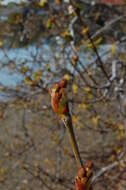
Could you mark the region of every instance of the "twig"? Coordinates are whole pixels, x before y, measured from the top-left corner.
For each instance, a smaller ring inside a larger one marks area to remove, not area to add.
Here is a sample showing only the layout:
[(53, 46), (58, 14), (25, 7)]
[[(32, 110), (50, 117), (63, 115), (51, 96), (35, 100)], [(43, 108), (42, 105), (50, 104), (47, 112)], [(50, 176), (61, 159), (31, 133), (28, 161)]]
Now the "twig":
[(117, 166), (120, 162), (119, 161), (125, 156), (125, 152), (122, 152), (118, 158), (118, 160), (114, 162), (113, 163), (108, 165), (109, 166), (103, 167), (102, 170), (101, 168), (99, 172), (98, 170), (98, 173), (94, 176), (93, 176), (91, 184), (93, 184), (97, 181), (100, 176), (104, 175), (105, 172), (109, 171)]
[(70, 35), (74, 38), (75, 37), (74, 32), (73, 26), (77, 20), (77, 16), (75, 16), (72, 20), (69, 26)]
[(91, 39), (94, 39), (95, 38), (102, 33), (110, 28), (112, 25), (121, 20), (125, 17), (123, 16), (118, 16), (117, 18), (113, 19), (109, 22), (103, 27), (97, 31), (96, 30), (96, 34), (95, 32), (91, 37)]
[(92, 184), (96, 182), (98, 178), (104, 174), (106, 172), (112, 169), (118, 165), (118, 162), (117, 161), (107, 166), (102, 168), (92, 179)]
[(38, 180), (43, 184), (40, 184), (46, 187), (46, 188), (50, 190), (55, 190), (50, 186), (45, 182), (45, 181), (40, 175), (39, 173), (39, 175), (35, 175), (34, 172), (32, 172), (29, 168), (24, 166), (23, 169), (30, 174), (32, 175), (30, 176), (32, 176)]
[(67, 117), (66, 115), (62, 120), (68, 132), (70, 143), (71, 143), (74, 154), (77, 164), (79, 168), (82, 167), (83, 167), (83, 163), (80, 155), (78, 146), (76, 140), (72, 124), (72, 119), (69, 113)]
[(97, 49), (92, 38), (91, 37), (89, 30), (88, 30), (86, 25), (83, 19), (81, 18), (80, 11), (79, 9), (75, 8), (73, 3), (72, 0), (70, 2), (73, 7), (76, 14), (78, 18), (78, 19), (82, 25), (83, 25), (86, 30), (85, 31), (85, 35), (86, 33), (87, 37), (89, 40), (92, 46), (92, 48), (95, 53), (97, 57), (98, 61), (99, 64), (98, 64), (105, 76), (109, 81), (109, 77), (103, 65), (103, 63), (100, 57)]

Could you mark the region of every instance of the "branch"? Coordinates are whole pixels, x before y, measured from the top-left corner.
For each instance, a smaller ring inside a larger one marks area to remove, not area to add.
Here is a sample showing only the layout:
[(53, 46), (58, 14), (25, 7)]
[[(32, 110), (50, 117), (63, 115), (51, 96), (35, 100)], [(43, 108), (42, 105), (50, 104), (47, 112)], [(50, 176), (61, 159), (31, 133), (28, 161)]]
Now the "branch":
[(125, 17), (123, 16), (118, 16), (117, 18), (113, 19), (107, 23), (104, 27), (100, 28), (97, 32), (96, 30), (96, 33), (91, 36), (91, 39), (94, 39), (95, 38), (102, 33), (110, 28), (112, 25), (121, 20)]
[(88, 30), (86, 25), (84, 21), (81, 17), (80, 12), (80, 10), (73, 6), (75, 5), (73, 3), (72, 0), (70, 2), (73, 7), (76, 14), (78, 18), (78, 19), (85, 29), (85, 33), (87, 36), (87, 37), (92, 45), (92, 48), (96, 55), (98, 60), (98, 65), (101, 69), (107, 79), (109, 80), (109, 77), (105, 69), (104, 68), (103, 63), (101, 59), (97, 49), (94, 43), (94, 42), (91, 37), (89, 30)]
[(83, 163), (80, 155), (79, 150), (75, 136), (72, 124), (72, 119), (69, 113), (68, 115), (63, 118), (62, 120), (68, 132), (70, 142), (72, 146), (73, 151), (77, 164), (79, 168), (82, 167), (83, 167)]
[(97, 183), (96, 182), (100, 176), (101, 177), (103, 174), (104, 176), (104, 173), (109, 171), (114, 168), (118, 165), (119, 165), (119, 164), (121, 160), (125, 155), (125, 152), (122, 152), (118, 158), (118, 160), (112, 163), (105, 167), (104, 167), (99, 171), (98, 172), (95, 176), (93, 176), (91, 184)]

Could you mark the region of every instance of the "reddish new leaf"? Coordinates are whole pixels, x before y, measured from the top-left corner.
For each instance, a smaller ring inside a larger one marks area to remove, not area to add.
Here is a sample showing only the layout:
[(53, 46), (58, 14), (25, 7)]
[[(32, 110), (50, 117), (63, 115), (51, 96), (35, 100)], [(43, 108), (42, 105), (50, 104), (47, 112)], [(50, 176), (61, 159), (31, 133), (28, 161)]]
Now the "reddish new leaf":
[(68, 106), (67, 97), (65, 89), (67, 86), (67, 80), (65, 79), (63, 79), (61, 80), (57, 83), (52, 86), (49, 91), (51, 95), (51, 102), (54, 113), (55, 112), (59, 115), (67, 115), (68, 113)]
[(90, 183), (92, 178), (93, 172), (92, 170), (93, 166), (92, 162), (88, 161), (87, 161), (84, 167), (82, 167), (78, 170), (78, 174), (75, 179), (75, 190), (90, 190), (91, 188), (91, 183)]

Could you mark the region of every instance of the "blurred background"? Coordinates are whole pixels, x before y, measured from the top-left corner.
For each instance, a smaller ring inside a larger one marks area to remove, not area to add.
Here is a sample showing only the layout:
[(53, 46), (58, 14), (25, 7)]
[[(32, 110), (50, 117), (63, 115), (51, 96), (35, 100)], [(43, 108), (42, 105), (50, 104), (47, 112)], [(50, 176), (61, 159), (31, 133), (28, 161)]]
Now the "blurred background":
[(93, 185), (93, 189), (100, 190), (126, 190), (126, 5), (124, 0), (0, 0), (0, 190), (72, 190), (74, 186), (74, 179), (77, 169), (72, 151), (65, 128), (56, 114), (52, 111), (48, 89), (52, 84), (64, 77), (69, 81), (68, 88), (68, 95), (70, 108), (75, 132), (83, 161), (90, 160), (94, 163), (94, 175), (96, 179)]

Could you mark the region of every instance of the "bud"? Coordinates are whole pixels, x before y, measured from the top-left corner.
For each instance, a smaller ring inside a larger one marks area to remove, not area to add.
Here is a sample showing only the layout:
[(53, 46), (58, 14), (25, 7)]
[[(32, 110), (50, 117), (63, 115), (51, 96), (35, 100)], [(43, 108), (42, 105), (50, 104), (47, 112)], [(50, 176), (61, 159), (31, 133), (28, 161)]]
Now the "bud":
[(61, 116), (69, 114), (68, 113), (68, 104), (66, 90), (67, 84), (67, 80), (65, 79), (60, 80), (58, 83), (57, 83), (52, 86), (49, 90), (49, 92), (51, 96), (51, 100), (52, 108), (54, 112)]
[(75, 186), (76, 190), (90, 190), (91, 186), (91, 182), (90, 184), (92, 178), (93, 172), (92, 170), (93, 166), (92, 162), (91, 161), (87, 161), (85, 165), (78, 170), (78, 174), (75, 179)]

